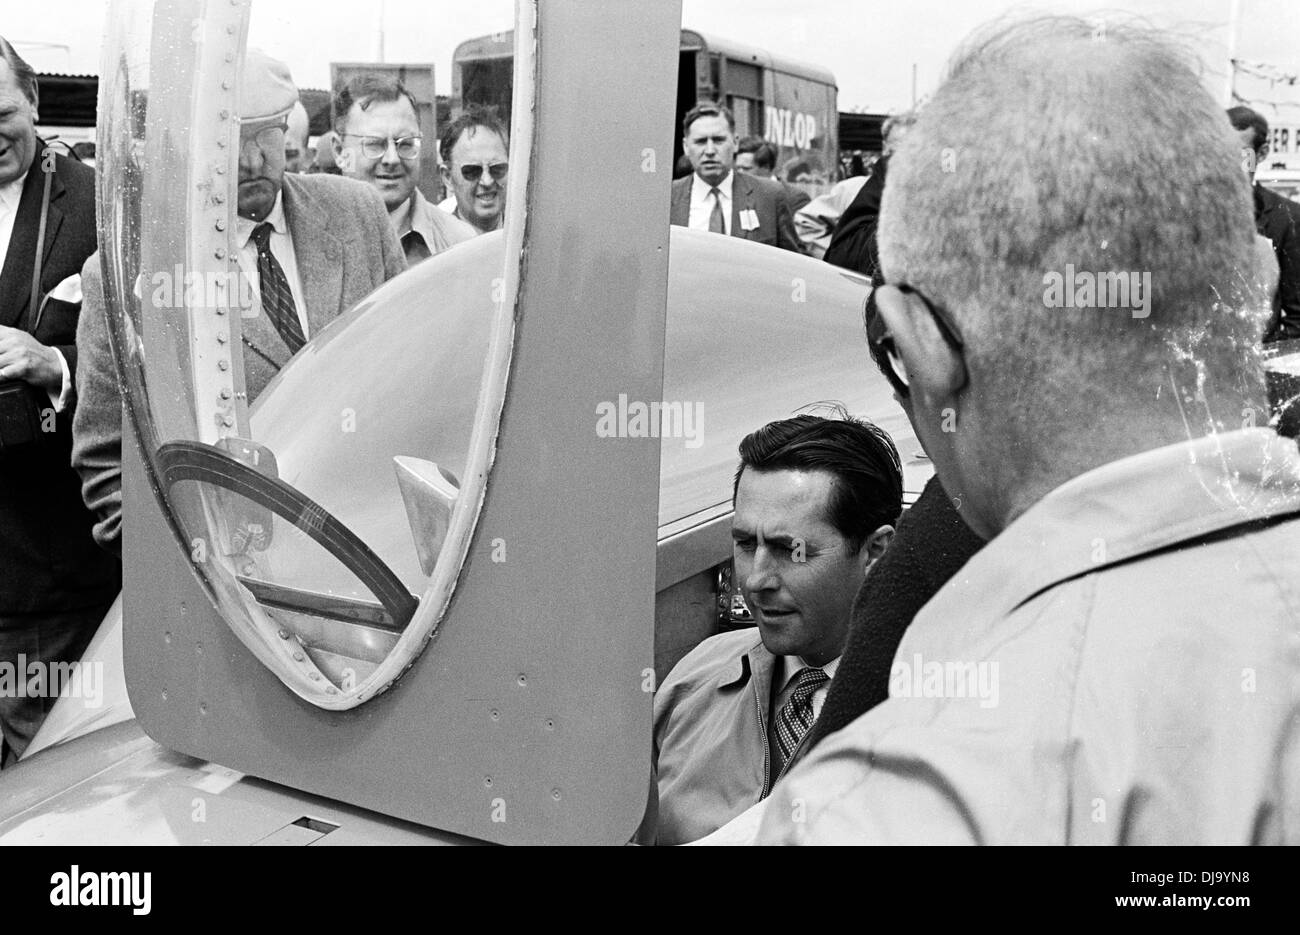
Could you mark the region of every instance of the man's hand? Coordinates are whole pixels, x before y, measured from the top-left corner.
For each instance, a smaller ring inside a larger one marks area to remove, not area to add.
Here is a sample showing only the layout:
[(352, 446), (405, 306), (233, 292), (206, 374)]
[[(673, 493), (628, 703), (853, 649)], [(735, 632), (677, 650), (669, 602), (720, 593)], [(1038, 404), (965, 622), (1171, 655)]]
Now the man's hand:
[(20, 379), (56, 395), (60, 392), (62, 385), (62, 369), (57, 351), (42, 344), (24, 330), (0, 325), (0, 379)]

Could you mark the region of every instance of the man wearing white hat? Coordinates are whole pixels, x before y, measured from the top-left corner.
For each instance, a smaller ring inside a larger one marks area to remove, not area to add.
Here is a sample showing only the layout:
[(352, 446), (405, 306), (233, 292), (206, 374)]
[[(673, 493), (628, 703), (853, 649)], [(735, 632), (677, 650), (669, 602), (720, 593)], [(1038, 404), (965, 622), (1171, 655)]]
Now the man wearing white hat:
[[(286, 174), (284, 136), (298, 94), (286, 66), (251, 48), (246, 55), (242, 94), (236, 233), (239, 267), (254, 285), (256, 298), (242, 319), (245, 381), (250, 404), (279, 369), (311, 337), (378, 286), (407, 268), (381, 196), (365, 183), (328, 175)], [(78, 359), (76, 373), (79, 402), (73, 425), (72, 463), (82, 478), (84, 501), (95, 516), (94, 539), (106, 550), (121, 555), (121, 400), (110, 355), (98, 258), (95, 254), (82, 270), (86, 305), (77, 330)]]
[(250, 403), (292, 354), (329, 322), (388, 279), (406, 269), (405, 255), (392, 229), (383, 200), (372, 186), (335, 176), (285, 173), (284, 135), (298, 95), (287, 66), (255, 49), (247, 50), (241, 104), (238, 203), (235, 235), (241, 268), (254, 284), (260, 301), (243, 319), (245, 377)]

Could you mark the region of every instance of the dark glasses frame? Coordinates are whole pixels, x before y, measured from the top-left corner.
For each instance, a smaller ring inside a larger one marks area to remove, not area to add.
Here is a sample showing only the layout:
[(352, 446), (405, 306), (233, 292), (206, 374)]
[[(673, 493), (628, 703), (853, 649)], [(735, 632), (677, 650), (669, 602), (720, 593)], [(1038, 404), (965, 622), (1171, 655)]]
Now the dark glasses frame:
[(917, 295), (933, 319), (946, 343), (960, 355), (964, 350), (964, 343), (955, 322), (944, 308), (935, 304), (923, 293), (908, 284), (881, 284), (874, 286), (866, 301), (864, 311), (869, 350), (877, 365), (888, 379), (900, 398), (906, 398), (909, 394), (909, 379), (905, 365), (877, 305), (877, 293), (883, 289), (894, 289), (901, 293)]
[(508, 162), (499, 162), (484, 166), (480, 164), (468, 164), (460, 166), (460, 174), (467, 182), (478, 182), (482, 176), (485, 167), (494, 181), (500, 181), (508, 174)]

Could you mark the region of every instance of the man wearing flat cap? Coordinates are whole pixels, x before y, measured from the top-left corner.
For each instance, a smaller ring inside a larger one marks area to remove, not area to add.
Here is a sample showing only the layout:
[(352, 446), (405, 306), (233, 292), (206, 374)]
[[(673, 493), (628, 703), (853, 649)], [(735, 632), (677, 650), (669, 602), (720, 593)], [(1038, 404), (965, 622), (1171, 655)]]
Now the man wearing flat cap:
[[(253, 285), (253, 304), (242, 312), (245, 386), (252, 403), (287, 360), (327, 324), (407, 266), (381, 197), (370, 185), (336, 176), (286, 173), (284, 135), (299, 95), (286, 65), (253, 48), (246, 52), (241, 90), (237, 207), (234, 238), (241, 270)], [(104, 300), (97, 255), (90, 258), (82, 274), (86, 309), (79, 322), (77, 376), (80, 400), (73, 426), (73, 465), (81, 476), (83, 497), (95, 516), (94, 536), (102, 547), (120, 555), (121, 400), (108, 343)]]

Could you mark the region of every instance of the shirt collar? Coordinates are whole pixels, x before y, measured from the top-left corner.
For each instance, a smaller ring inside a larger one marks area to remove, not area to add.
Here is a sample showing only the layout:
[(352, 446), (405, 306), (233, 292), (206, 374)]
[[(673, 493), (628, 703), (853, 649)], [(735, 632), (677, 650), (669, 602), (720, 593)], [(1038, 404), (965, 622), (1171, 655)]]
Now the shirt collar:
[(833, 678), (838, 666), (841, 657), (837, 657), (826, 664), (818, 667), (813, 666), (799, 655), (784, 657), (784, 683), (781, 689), (782, 691), (792, 683), (805, 668), (819, 668), (827, 675), (828, 679)]
[(283, 204), (283, 189), (277, 195), (273, 207), (267, 216), (261, 222), (256, 222), (238, 215), (236, 217), (236, 233), (241, 250), (247, 243), (255, 227), (262, 223), (270, 223), (275, 233), (285, 235), (289, 234)]
[(729, 172), (725, 178), (715, 186), (711, 186), (700, 178), (698, 174), (692, 173), (692, 188), (691, 197), (693, 202), (703, 202), (709, 200), (710, 192), (713, 187), (718, 188), (724, 201), (732, 200), (733, 184), (735, 174), (734, 170)]
[[(762, 667), (774, 667), (779, 659), (766, 649), (760, 638), (756, 635), (755, 644), (746, 652), (736, 657), (725, 671), (723, 679), (719, 687), (725, 689), (744, 683)], [(780, 657), (784, 662), (784, 669), (789, 674), (783, 676), (786, 685), (804, 668), (811, 667), (799, 656)], [(833, 678), (842, 657), (838, 657), (820, 668), (827, 674), (828, 678)]]
[(1300, 511), (1300, 451), (1293, 440), (1282, 438), (1270, 429), (1258, 428), (1224, 433), (1167, 446), (1114, 461), (1075, 477), (1048, 493), (980, 550), (921, 612), (930, 619), (966, 619), (990, 627), (1033, 596), (1066, 580), (1259, 519)]

